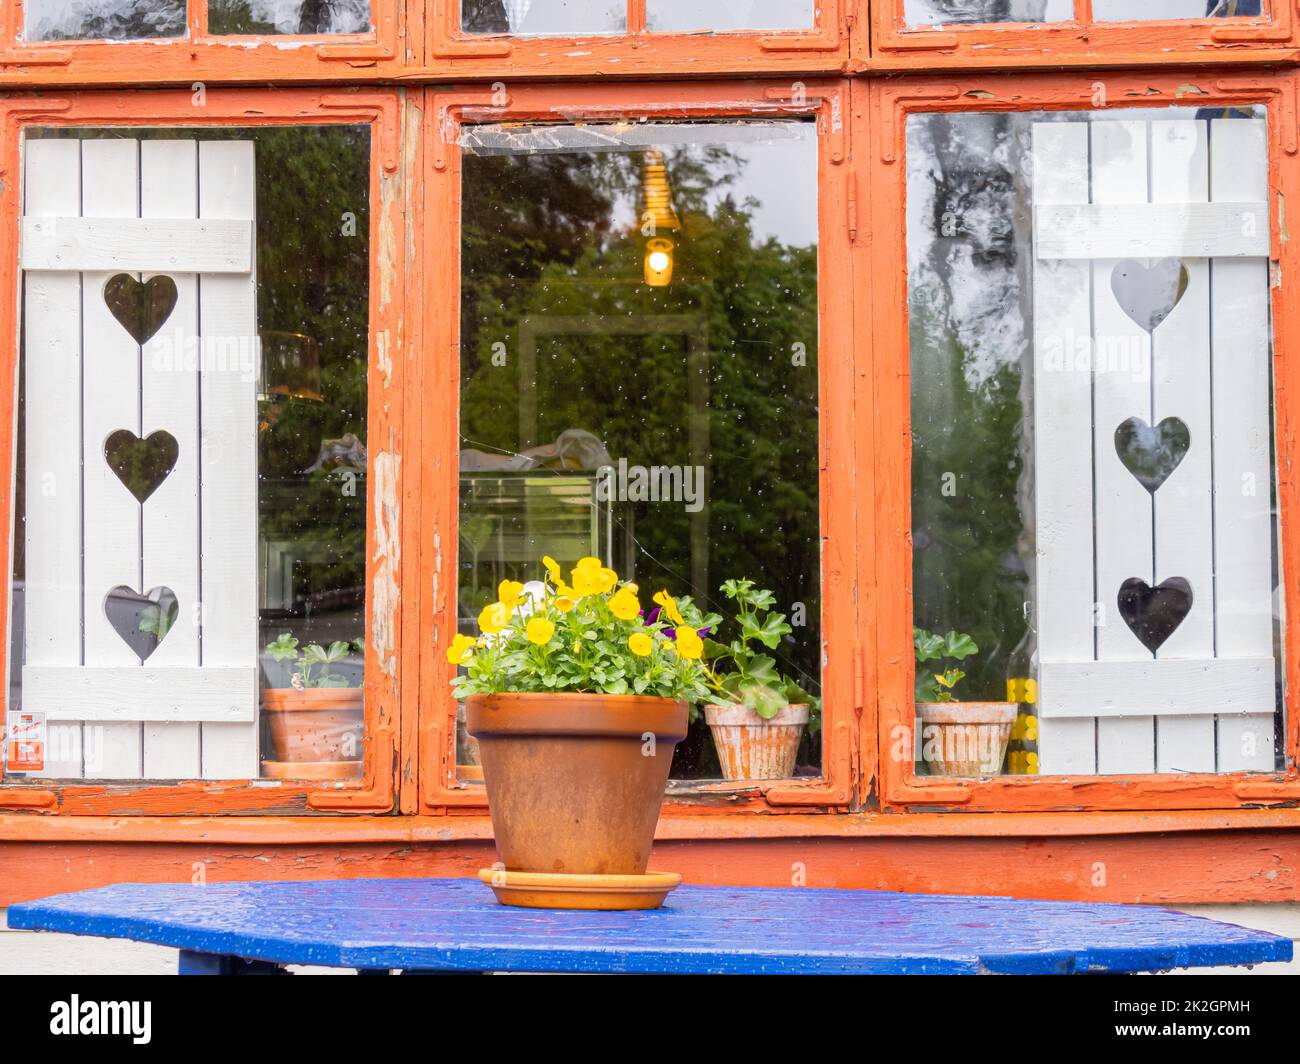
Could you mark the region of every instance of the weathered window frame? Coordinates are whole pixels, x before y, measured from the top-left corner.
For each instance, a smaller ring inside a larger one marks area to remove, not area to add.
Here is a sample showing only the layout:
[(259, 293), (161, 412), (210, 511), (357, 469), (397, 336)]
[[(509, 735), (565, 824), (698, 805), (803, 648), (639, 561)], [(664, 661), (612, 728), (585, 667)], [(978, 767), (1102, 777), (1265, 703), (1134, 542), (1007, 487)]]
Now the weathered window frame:
[(935, 27), (907, 27), (904, 16), (904, 0), (872, 0), (870, 7), (871, 35), (870, 66), (897, 69), (929, 67), (1005, 68), (1008, 60), (1025, 67), (1150, 65), (1158, 57), (1158, 63), (1263, 63), (1288, 59), (1288, 51), (1295, 47), (1296, 18), (1290, 0), (1270, 0), (1269, 16), (1167, 21), (1095, 22), (1092, 18), (1092, 0), (1074, 0), (1074, 18), (1067, 22), (958, 24)]
[(838, 69), (848, 58), (853, 6), (867, 0), (818, 0), (816, 29), (785, 32), (653, 33), (646, 30), (646, 0), (629, 0), (626, 34), (571, 37), (539, 37), (466, 34), (460, 31), (460, 0), (434, 0), (427, 18), (427, 55), (430, 66), (451, 67), (458, 77), (499, 76), (507, 69), (512, 76), (571, 77), (605, 74), (618, 77), (649, 74), (684, 75), (734, 73), (763, 74), (771, 72)]
[[(424, 225), (417, 243), (423, 266), (412, 269), (412, 277), (423, 277), (422, 342), (415, 343), (427, 435), (418, 493), (426, 508), (420, 517), (424, 572), (413, 608), (423, 619), (421, 642), (442, 649), (456, 631), (456, 554), (458, 513), (459, 323), (460, 128), (463, 123), (498, 121), (576, 121), (585, 118), (713, 118), (794, 115), (816, 116), (819, 133), (819, 263), (821, 438), (821, 511), (823, 550), (823, 777), (748, 784), (704, 784), (665, 804), (665, 815), (678, 811), (742, 814), (777, 808), (847, 808), (854, 803), (859, 724), (864, 698), (860, 667), (862, 638), (853, 560), (860, 501), (849, 441), (854, 432), (853, 390), (855, 349), (850, 285), (857, 209), (851, 158), (848, 81), (823, 80), (794, 89), (789, 83), (755, 81), (676, 84), (669, 104), (656, 85), (522, 86), (508, 90), (432, 91), (425, 104)], [(456, 807), (486, 809), (483, 787), (458, 783), (455, 774), (455, 704), (447, 687), (455, 671), (440, 651), (421, 657), (420, 807), (425, 813)]]
[[(859, 557), (860, 564), (873, 567), (877, 603), (876, 712), (881, 807), (987, 811), (1227, 809), (1300, 800), (1300, 775), (1295, 764), (1300, 742), (1300, 673), (1293, 667), (1300, 650), (1300, 629), (1293, 623), (1286, 627), (1286, 772), (1112, 776), (1014, 776), (972, 781), (916, 776), (908, 740), (905, 762), (888, 756), (913, 729), (912, 588), (909, 353), (906, 233), (895, 221), (905, 216), (906, 119), (911, 113), (1005, 111), (1088, 110), (1094, 107), (1095, 78), (1073, 75), (1010, 75), (982, 79), (978, 98), (950, 84), (922, 78), (872, 84), (872, 112), (877, 118), (870, 153), (872, 230), (879, 241), (874, 253), (874, 397), (859, 395), (858, 410), (874, 410), (876, 528), (874, 556)], [(1295, 471), (1300, 404), (1295, 382), (1300, 315), (1284, 296), (1279, 282), (1300, 268), (1297, 248), (1287, 234), (1282, 205), (1300, 194), (1300, 160), (1295, 107), (1296, 75), (1290, 72), (1250, 79), (1151, 72), (1106, 78), (1114, 107), (1259, 104), (1268, 106), (1276, 441), (1283, 573), (1295, 574), (1300, 563), (1300, 486)], [(1284, 616), (1300, 617), (1300, 586), (1288, 580)]]
[(313, 36), (287, 35), (217, 35), (208, 31), (207, 0), (189, 0), (186, 37), (121, 41), (27, 41), (21, 38), (23, 0), (0, 0), (0, 84), (143, 84), (266, 81), (284, 78), (314, 78), (318, 80), (374, 80), (388, 68), (401, 65), (406, 59), (401, 50), (401, 0), (370, 0), (372, 28), (368, 33)]
[[(405, 190), (400, 171), (400, 99), (397, 91), (338, 92), (288, 88), (276, 90), (211, 90), (204, 108), (194, 108), (189, 91), (94, 92), (0, 99), (0, 208), (4, 213), (0, 284), (10, 293), (19, 291), (17, 220), (21, 214), (22, 135), (28, 127), (71, 126), (182, 127), (329, 124), (367, 124), (371, 130), (371, 242), (368, 401), (369, 453), (366, 548), (365, 740), (363, 777), (355, 782), (322, 785), (294, 782), (242, 781), (4, 782), (0, 787), (0, 809), (107, 815), (146, 812), (169, 814), (242, 813), (387, 812), (395, 807), (397, 788), (397, 734), (406, 672), (413, 674), (412, 650), (404, 643), (398, 578), (402, 547), (401, 507), (406, 390), (406, 366), (392, 354), (401, 345)], [(0, 395), (0, 418), (8, 427), (0, 436), (0, 468), (13, 469), (15, 390), (20, 344), (18, 299), (0, 301), (0, 328), (6, 338), (0, 352), (0, 376), (11, 383)], [(0, 492), (0, 552), (8, 559), (14, 518), (12, 490)], [(0, 624), (0, 645), (9, 647), (7, 594)]]

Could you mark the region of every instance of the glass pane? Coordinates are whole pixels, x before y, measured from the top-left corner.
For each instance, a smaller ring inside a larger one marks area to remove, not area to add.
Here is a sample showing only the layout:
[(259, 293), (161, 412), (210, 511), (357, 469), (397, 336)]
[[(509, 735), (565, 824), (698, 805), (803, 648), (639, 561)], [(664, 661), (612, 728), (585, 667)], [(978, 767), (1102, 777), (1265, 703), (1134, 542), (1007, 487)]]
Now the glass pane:
[(121, 39), (171, 37), (185, 36), (186, 30), (186, 0), (26, 0), (23, 9), (24, 14), (23, 37), (28, 40)]
[(811, 29), (815, 26), (814, 0), (691, 0), (647, 0), (647, 28), (653, 32), (742, 31)]
[(311, 35), (364, 33), (370, 30), (370, 0), (208, 0), (209, 33), (218, 34), (278, 34)]
[(626, 31), (626, 0), (461, 0), (461, 29), (467, 33), (511, 34), (525, 36), (621, 33)]
[[(366, 485), (369, 131), (363, 125), (253, 128), (44, 130), (25, 142), (25, 215), (34, 222), (61, 218), (60, 226), (93, 224), (109, 261), (85, 260), (77, 273), (25, 261), (8, 715), (7, 773), (70, 778), (337, 778), (357, 775), (361, 764)], [(182, 232), (155, 231), (148, 255), (113, 219), (166, 219)]]
[[(719, 589), (728, 578), (748, 578), (770, 591), (791, 630), (764, 651), (784, 678), (817, 695), (821, 645), (818, 438), (817, 149), (815, 126), (807, 122), (471, 127), (464, 136), (460, 432), (460, 631), (474, 635), (479, 611), (497, 599), (501, 580), (540, 581), (546, 554), (567, 570), (588, 555), (637, 584), (644, 612), (655, 609), (650, 597), (662, 589), (725, 617), (715, 640), (737, 639), (737, 604)], [(718, 779), (723, 769), (703, 713), (697, 713), (688, 738), (676, 751), (675, 778)], [(821, 768), (816, 698), (796, 761), (775, 774), (817, 774)], [(461, 742), (460, 764), (474, 761), (472, 744)]]
[(1093, 0), (1093, 16), (1095, 21), (1137, 21), (1245, 17), (1266, 14), (1262, 0), (1141, 0), (1140, 4), (1129, 0)]
[(943, 775), (1272, 771), (1282, 730), (1282, 656), (1270, 349), (1266, 127), (1264, 111), (1247, 109), (914, 116), (908, 127), (908, 257), (911, 327), (912, 491), (919, 771)]
[(1073, 17), (1074, 0), (904, 0), (904, 11), (906, 23), (911, 26), (923, 26), (945, 24), (1014, 22), (1051, 22), (1070, 21)]

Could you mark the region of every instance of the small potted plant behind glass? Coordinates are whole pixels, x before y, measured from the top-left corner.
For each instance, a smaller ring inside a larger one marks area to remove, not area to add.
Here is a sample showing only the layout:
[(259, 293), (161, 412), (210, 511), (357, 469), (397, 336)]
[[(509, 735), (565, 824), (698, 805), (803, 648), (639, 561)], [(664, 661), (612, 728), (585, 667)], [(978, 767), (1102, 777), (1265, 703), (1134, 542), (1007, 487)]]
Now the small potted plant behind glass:
[(364, 654), (363, 641), (333, 641), (327, 646), (315, 642), (301, 647), (297, 638), (286, 631), (263, 649), (272, 664), (266, 669), (268, 683), (263, 692), (263, 704), (275, 753), (274, 759), (262, 763), (265, 774), (290, 778), (342, 778), (359, 774), (364, 729), (362, 675), (353, 655)]
[(914, 627), (914, 641), (916, 668), (915, 699), (921, 730), (921, 760), (930, 775), (961, 777), (996, 775), (1001, 772), (1012, 728), (1018, 712), (1018, 704), (1005, 702), (962, 702), (954, 700), (952, 688), (967, 675), (956, 664), (978, 653), (978, 647), (969, 635), (953, 631), (940, 635)]
[(533, 907), (624, 909), (657, 907), (681, 876), (646, 871), (674, 748), (687, 733), (688, 705), (706, 697), (701, 628), (716, 621), (661, 591), (653, 597), (662, 608), (659, 621), (644, 618), (638, 589), (595, 558), (580, 559), (566, 580), (557, 562), (544, 557), (546, 579), (525, 584), (506, 579), (478, 618), (479, 635), (457, 634), (446, 652), (449, 662), (464, 669), (453, 681), (454, 696), (465, 701), (468, 732), (476, 738), (499, 858), (498, 866), (479, 873), (503, 903)]
[(764, 651), (776, 650), (792, 630), (784, 614), (772, 611), (776, 596), (747, 579), (727, 580), (720, 589), (736, 606), (736, 638), (726, 645), (711, 640), (706, 643), (706, 656), (711, 664), (710, 697), (703, 710), (715, 744), (725, 780), (783, 779), (793, 776), (797, 754), (806, 725), (820, 726), (820, 702), (778, 669), (776, 659)]

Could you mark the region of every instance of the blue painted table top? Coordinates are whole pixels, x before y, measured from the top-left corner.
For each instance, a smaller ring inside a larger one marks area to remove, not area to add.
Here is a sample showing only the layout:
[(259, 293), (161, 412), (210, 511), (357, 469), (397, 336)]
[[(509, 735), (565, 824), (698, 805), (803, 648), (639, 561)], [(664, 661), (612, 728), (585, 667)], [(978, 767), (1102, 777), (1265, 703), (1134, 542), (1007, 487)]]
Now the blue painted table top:
[(127, 938), (199, 952), (292, 964), (384, 969), (567, 972), (979, 974), (1124, 972), (1290, 960), (1292, 942), (1271, 934), (1152, 907), (805, 888), (679, 887), (660, 910), (611, 913), (519, 909), (501, 906), (480, 881), (464, 879), (382, 879), (340, 881), (189, 884), (122, 884), (43, 899), (9, 908), (9, 927)]

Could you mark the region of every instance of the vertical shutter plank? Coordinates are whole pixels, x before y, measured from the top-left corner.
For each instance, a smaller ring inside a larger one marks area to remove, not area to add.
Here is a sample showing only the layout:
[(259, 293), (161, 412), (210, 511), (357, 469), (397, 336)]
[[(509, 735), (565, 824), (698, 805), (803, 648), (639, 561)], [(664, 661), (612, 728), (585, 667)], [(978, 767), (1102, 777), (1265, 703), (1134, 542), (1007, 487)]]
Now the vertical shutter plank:
[[(1179, 417), (1189, 428), (1190, 442), (1186, 456), (1155, 494), (1155, 582), (1178, 576), (1189, 581), (1194, 593), (1193, 609), (1157, 653), (1159, 660), (1214, 658), (1214, 575), (1213, 570), (1212, 447), (1213, 417), (1210, 373), (1209, 262), (1205, 259), (1185, 259), (1188, 287), (1153, 337), (1152, 362), (1153, 427), (1168, 417)], [(1153, 202), (1200, 203), (1209, 199), (1208, 124), (1199, 120), (1151, 122), (1151, 198)], [(1156, 731), (1156, 772), (1215, 772), (1215, 732), (1213, 716), (1160, 717)]]
[[(29, 274), (24, 280), (24, 345), (22, 369), (25, 398), (25, 568), (22, 592), (25, 624), (23, 665), (81, 665), (81, 458), (79, 426), (81, 418), (81, 276), (75, 272)], [(74, 139), (28, 139), (25, 144), (24, 213), (35, 216), (76, 216), (80, 213), (81, 187), (80, 144)], [(82, 727), (78, 722), (49, 725), (46, 774), (58, 778), (82, 777)]]
[[(1078, 361), (1081, 346), (1090, 338), (1090, 264), (1079, 260), (1036, 260), (1034, 290), (1034, 436), (1036, 565), (1035, 580), (1035, 613), (1039, 661), (1092, 661), (1094, 653), (1093, 588), (1093, 498), (1090, 448), (1079, 445), (1091, 437), (1091, 374)], [(1033, 132), (1035, 205), (1084, 202), (1088, 188), (1088, 126), (1072, 123), (1036, 123)], [(1096, 770), (1094, 718), (1044, 718), (1039, 721), (1039, 769), (1045, 774), (1091, 774)]]
[[(242, 351), (247, 358), (256, 353), (256, 273), (242, 276), (204, 276), (200, 282), (200, 310), (206, 355), (201, 392), (202, 445), (201, 462), (202, 500), (203, 664), (208, 665), (246, 665), (256, 661), (259, 636), (257, 590), (257, 424), (256, 379), (245, 368), (218, 365), (218, 353)], [(199, 209), (201, 218), (255, 219), (255, 155), (252, 141), (206, 141), (199, 144)], [(243, 778), (257, 776), (257, 725), (208, 723), (202, 725), (204, 778)]]
[[(175, 624), (148, 660), (150, 666), (199, 666), (199, 601), (198, 360), (186, 361), (187, 354), (197, 356), (198, 318), (198, 280), (195, 274), (169, 274), (177, 288), (177, 305), (158, 333), (143, 346), (141, 406), (144, 436), (163, 429), (177, 439), (177, 464), (143, 506), (143, 587), (169, 586), (177, 596), (179, 608)], [(142, 218), (192, 218), (197, 216), (197, 148), (194, 140), (142, 140), (140, 147), (141, 189), (140, 209)], [(197, 778), (200, 774), (200, 725), (196, 723), (145, 722), (144, 727), (144, 776), (151, 778)]]
[[(1116, 599), (1122, 581), (1134, 576), (1152, 579), (1151, 508), (1148, 493), (1119, 460), (1114, 444), (1114, 429), (1134, 413), (1150, 415), (1149, 384), (1135, 378), (1137, 364), (1149, 363), (1150, 335), (1123, 311), (1111, 288), (1117, 260), (1098, 260), (1093, 263), (1094, 349), (1098, 360), (1122, 356), (1129, 364), (1098, 368), (1094, 373), (1094, 438), (1096, 477), (1096, 559), (1097, 597), (1102, 613), (1097, 635), (1097, 660), (1131, 660), (1145, 651), (1118, 614)], [(1096, 203), (1135, 203), (1148, 201), (1147, 122), (1132, 120), (1091, 122), (1092, 162), (1092, 201)], [(1153, 716), (1098, 720), (1098, 773), (1105, 774), (1153, 772), (1155, 767), (1155, 729)]]
[[(119, 584), (141, 590), (140, 505), (107, 464), (103, 450), (107, 437), (118, 428), (140, 432), (140, 347), (108, 310), (103, 289), (113, 273), (99, 272), (83, 274), (84, 356), (84, 516), (86, 533), (84, 551), (85, 665), (139, 667), (140, 661), (108, 622), (103, 606), (108, 591)], [(82, 215), (97, 217), (138, 217), (138, 141), (121, 139), (90, 139), (81, 142), (83, 177)], [(100, 742), (99, 770), (90, 766), (90, 742), (87, 738), (87, 774), (104, 778), (137, 778), (142, 775), (141, 724), (125, 723), (91, 726)]]
[[(1274, 521), (1271, 509), (1269, 292), (1266, 260), (1212, 260), (1213, 387), (1220, 430), (1215, 439), (1215, 553), (1218, 654), (1223, 657), (1275, 656), (1273, 610), (1274, 593), (1272, 568)], [(1250, 197), (1268, 198), (1266, 126), (1264, 120), (1216, 119), (1210, 123), (1211, 198), (1234, 203)], [(1274, 708), (1266, 705), (1257, 712), (1218, 717), (1218, 766), (1221, 771), (1268, 771), (1274, 768)]]

